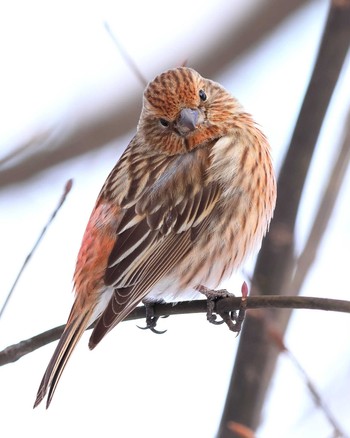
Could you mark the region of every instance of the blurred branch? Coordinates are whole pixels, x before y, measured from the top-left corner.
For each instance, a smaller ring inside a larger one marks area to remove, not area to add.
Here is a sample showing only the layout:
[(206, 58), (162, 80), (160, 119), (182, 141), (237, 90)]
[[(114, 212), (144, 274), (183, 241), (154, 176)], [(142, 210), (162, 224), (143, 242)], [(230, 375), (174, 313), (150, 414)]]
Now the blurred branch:
[(2, 158), (0, 160), (0, 166), (4, 165), (15, 158), (19, 156), (24, 152), (34, 147), (39, 143), (43, 142), (45, 138), (42, 133), (38, 133), (34, 138), (29, 139), (26, 143), (22, 144), (15, 148)]
[(345, 124), (346, 130), (344, 141), (342, 142), (338, 156), (335, 162), (319, 207), (315, 217), (315, 220), (306, 244), (301, 254), (296, 261), (296, 270), (290, 285), (290, 290), (300, 290), (310, 268), (315, 260), (318, 248), (322, 240), (337, 199), (339, 192), (349, 166), (350, 154), (350, 110)]
[(325, 400), (322, 396), (317, 388), (304, 369), (301, 364), (293, 354), (290, 350), (286, 349), (285, 352), (288, 356), (291, 361), (301, 374), (308, 389), (316, 405), (322, 412), (327, 419), (330, 424), (333, 428), (333, 433), (332, 437), (337, 438), (345, 438), (346, 434), (342, 430), (342, 428), (334, 416)]
[(147, 86), (148, 81), (141, 72), (135, 62), (121, 44), (117, 39), (113, 32), (112, 31), (108, 23), (109, 22), (104, 22), (104, 26), (107, 32), (116, 46), (121, 55), (124, 59), (126, 63), (134, 73), (137, 78), (143, 87)]
[[(16, 165), (19, 163), (31, 154), (36, 153), (40, 151), (44, 151), (48, 147), (52, 148), (56, 147), (57, 142), (59, 134), (61, 127), (58, 125), (52, 126), (42, 127), (41, 126), (41, 130), (37, 131), (34, 135), (26, 140), (25, 143), (19, 145), (0, 159), (0, 168), (8, 166), (11, 161), (17, 160)], [(11, 166), (14, 166), (13, 162)]]
[[(319, 298), (313, 297), (291, 297), (268, 295), (270, 296), (257, 296), (245, 298), (246, 305), (246, 309), (277, 308), (312, 309), (350, 313), (350, 301)], [(61, 325), (33, 337), (10, 346), (0, 352), (0, 366), (16, 361), (25, 355), (47, 344), (59, 339), (63, 331), (65, 326)], [(159, 304), (158, 302), (154, 307), (154, 315), (158, 317), (164, 316), (203, 313), (207, 312), (207, 300), (196, 300), (187, 302)], [(230, 297), (219, 299), (216, 303), (215, 310), (218, 314), (237, 310), (240, 308), (242, 300), (240, 297)], [(146, 313), (145, 306), (139, 306), (126, 317), (123, 321), (142, 319), (146, 317)], [(93, 324), (90, 328), (89, 329), (93, 328)]]
[(141, 109), (141, 93), (137, 95), (130, 97), (125, 105), (121, 106), (116, 102), (114, 107), (88, 118), (82, 123), (77, 126), (73, 132), (64, 132), (61, 126), (60, 138), (56, 138), (54, 148), (49, 145), (43, 149), (41, 144), (37, 146), (38, 151), (32, 151), (31, 155), (26, 155), (21, 161), (17, 162), (12, 165), (0, 170), (0, 188), (13, 184), (22, 182), (42, 171), (57, 164), (78, 156), (95, 149), (101, 147), (120, 135), (124, 135), (136, 126), (138, 116), (136, 115)]
[(293, 353), (289, 350), (285, 344), (281, 335), (274, 325), (273, 321), (265, 321), (268, 325), (268, 329), (267, 329), (269, 336), (274, 343), (280, 351), (286, 354), (294, 366), (299, 372), (304, 380), (305, 384), (311, 395), (316, 405), (322, 412), (329, 422), (333, 428), (333, 437), (344, 437), (346, 436), (341, 429), (341, 428), (327, 404), (325, 400), (315, 385), (310, 378), (308, 374), (300, 362)]
[[(54, 149), (48, 147), (25, 157), (22, 161), (0, 171), (0, 187), (22, 182), (47, 168), (85, 153), (102, 146), (121, 136), (126, 135), (130, 130), (135, 129), (141, 108), (141, 94), (140, 90), (136, 90), (121, 107), (117, 101), (114, 107), (95, 115), (93, 119), (88, 120), (76, 127), (75, 131), (69, 134), (63, 132)], [(212, 45), (207, 45), (205, 50), (198, 49), (191, 57), (191, 66), (197, 69), (205, 76), (214, 78), (223, 70), (241, 55), (253, 47), (265, 36), (276, 28), (290, 14), (309, 0), (290, 0), (286, 2), (279, 2), (275, 0), (260, 0), (256, 5), (252, 13), (238, 24), (234, 16), (232, 22), (223, 31), (221, 36), (212, 41)]]
[(214, 78), (223, 70), (234, 63), (235, 60), (253, 48), (279, 26), (283, 23), (283, 21), (300, 8), (311, 1), (309, 0), (290, 0), (286, 1), (270, 0), (260, 0), (255, 2), (254, 6), (247, 17), (239, 22), (234, 21), (225, 28), (221, 36), (214, 39), (211, 45), (207, 45), (204, 52), (200, 49), (190, 57), (190, 64), (206, 77)]
[(236, 434), (237, 437), (242, 438), (257, 438), (253, 430), (239, 423), (238, 423), (231, 421), (227, 424), (228, 431), (229, 430)]
[[(307, 174), (324, 117), (349, 48), (350, 36), (350, 1), (332, 1), (316, 62), (291, 141), (278, 181), (278, 201), (270, 231), (263, 243), (254, 272), (252, 287), (252, 294), (266, 294), (272, 290), (279, 294), (283, 294), (290, 290), (290, 285), (295, 267), (294, 250), (294, 229), (302, 192)], [(260, 422), (262, 406), (274, 371), (278, 354), (266, 337), (265, 328), (261, 321), (248, 315), (242, 332), (222, 418), (217, 438), (232, 438), (237, 436), (227, 429), (227, 425), (231, 420), (255, 430)], [(291, 311), (279, 311), (271, 309), (271, 315), (281, 333), (285, 333)]]
[(0, 320), (2, 316), (12, 295), (15, 288), (25, 268), (40, 243), (46, 232), (48, 228), (52, 222), (65, 201), (67, 196), (72, 188), (73, 180), (69, 179), (66, 183), (61, 197), (57, 206), (51, 215), (48, 221), (41, 232), (38, 238), (33, 247), (27, 256), (10, 290), (0, 311)]

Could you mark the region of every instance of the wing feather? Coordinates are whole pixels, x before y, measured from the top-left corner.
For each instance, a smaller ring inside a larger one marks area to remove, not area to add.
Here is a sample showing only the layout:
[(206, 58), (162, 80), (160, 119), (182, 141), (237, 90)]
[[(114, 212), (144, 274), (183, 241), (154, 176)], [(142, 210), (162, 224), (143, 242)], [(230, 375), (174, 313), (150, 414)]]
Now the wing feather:
[[(140, 195), (140, 190), (135, 187), (132, 191), (138, 199), (131, 199), (129, 190), (128, 197), (128, 205), (124, 204), (123, 216), (118, 226), (116, 242), (110, 255), (105, 275), (105, 284), (114, 288), (114, 292), (106, 308), (99, 318), (90, 339), (89, 347), (93, 348), (103, 337), (109, 331), (129, 314), (157, 283), (174, 269), (184, 258), (196, 243), (201, 233), (211, 222), (221, 191), (219, 185), (205, 179), (205, 175), (201, 174), (196, 178), (195, 172), (203, 172), (204, 166), (193, 167), (198, 160), (189, 161), (188, 156), (184, 162), (188, 168), (183, 173), (183, 179), (179, 180), (178, 173), (171, 167), (168, 176), (162, 167), (163, 173), (151, 187), (147, 187)], [(176, 158), (178, 167), (183, 162)], [(197, 184), (198, 180), (202, 182), (201, 186)], [(158, 183), (161, 178), (162, 184)]]
[(169, 238), (164, 238), (164, 244), (160, 246), (159, 252), (152, 252), (147, 262), (143, 264), (140, 279), (133, 287), (115, 289), (114, 293), (110, 300), (109, 304), (98, 320), (94, 328), (89, 341), (89, 348), (94, 348), (106, 334), (128, 315), (140, 302), (151, 288), (187, 253), (191, 246), (190, 237), (190, 232), (188, 231), (185, 238), (178, 240), (178, 244), (174, 245), (176, 238), (174, 234)]

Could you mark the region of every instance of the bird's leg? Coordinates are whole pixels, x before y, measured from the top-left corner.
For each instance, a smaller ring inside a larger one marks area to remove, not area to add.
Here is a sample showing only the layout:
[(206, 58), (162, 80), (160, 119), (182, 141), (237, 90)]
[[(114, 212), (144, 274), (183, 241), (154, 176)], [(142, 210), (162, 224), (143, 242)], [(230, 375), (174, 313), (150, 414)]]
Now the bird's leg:
[(220, 299), (230, 297), (234, 297), (234, 294), (230, 293), (226, 289), (216, 290), (210, 289), (202, 285), (196, 286), (196, 290), (205, 295), (207, 299), (207, 320), (211, 323), (217, 325), (221, 324), (225, 322), (231, 331), (235, 332), (239, 334), (244, 320), (246, 308), (246, 302), (245, 298), (247, 297), (248, 291), (245, 281), (242, 286), (242, 300), (240, 308), (237, 311), (223, 312), (219, 314), (222, 319), (221, 321), (217, 321), (217, 316), (214, 312), (215, 307), (215, 303)]
[(195, 289), (206, 296), (207, 300), (207, 319), (211, 324), (219, 325), (225, 322), (224, 317), (221, 321), (217, 321), (217, 316), (214, 312), (215, 307), (215, 303), (218, 299), (223, 298), (229, 297), (230, 296), (235, 296), (224, 289), (216, 290), (210, 289), (202, 285), (198, 285)]
[(139, 328), (145, 330), (145, 329), (149, 329), (154, 333), (159, 334), (163, 334), (168, 330), (160, 331), (155, 328), (157, 324), (159, 317), (155, 316), (154, 307), (155, 305), (160, 303), (164, 303), (165, 301), (161, 299), (162, 300), (154, 301), (150, 301), (145, 299), (141, 301), (144, 304), (146, 312), (146, 325), (145, 327), (141, 327), (137, 326)]

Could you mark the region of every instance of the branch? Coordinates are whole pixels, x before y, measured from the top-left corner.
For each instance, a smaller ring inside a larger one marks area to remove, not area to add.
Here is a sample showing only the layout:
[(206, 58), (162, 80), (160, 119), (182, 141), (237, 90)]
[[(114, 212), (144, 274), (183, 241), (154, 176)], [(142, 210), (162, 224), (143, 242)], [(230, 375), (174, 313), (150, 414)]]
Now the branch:
[(333, 437), (345, 437), (346, 436), (338, 422), (331, 411), (326, 400), (313, 382), (300, 362), (290, 349), (288, 349), (281, 335), (275, 326), (274, 322), (270, 320), (266, 321), (267, 325), (267, 332), (270, 338), (281, 352), (285, 353), (294, 366), (301, 375), (306, 386), (315, 404), (322, 412), (330, 424), (333, 428)]
[(327, 228), (328, 223), (331, 216), (342, 184), (349, 166), (350, 154), (350, 110), (345, 124), (346, 130), (344, 139), (340, 147), (338, 157), (335, 162), (319, 207), (310, 233), (304, 248), (301, 254), (296, 261), (296, 270), (292, 281), (290, 285), (290, 290), (300, 290), (309, 271), (315, 259), (320, 244)]
[(52, 222), (65, 201), (71, 189), (73, 184), (73, 180), (69, 179), (66, 183), (61, 197), (57, 206), (51, 215), (48, 221), (42, 230), (38, 238), (33, 247), (25, 259), (24, 263), (23, 263), (11, 288), (0, 311), (0, 318), (1, 318), (5, 310), (15, 288), (26, 266), (33, 255), (45, 234), (48, 228)]
[[(246, 309), (277, 308), (312, 309), (350, 313), (350, 301), (310, 297), (301, 297), (295, 296), (291, 297), (270, 295), (268, 296), (253, 296), (245, 299)], [(2, 351), (0, 351), (0, 366), (16, 361), (25, 355), (60, 338), (65, 326), (61, 325), (28, 339), (7, 347)], [(207, 312), (207, 300), (195, 300), (186, 302), (159, 304), (155, 304), (154, 309), (154, 313), (156, 317), (176, 315), (203, 313)], [(241, 297), (227, 297), (217, 301), (215, 307), (215, 311), (217, 314), (239, 310), (242, 301)], [(127, 321), (146, 318), (146, 311), (144, 306), (139, 306), (126, 317), (123, 321)], [(93, 329), (92, 325), (87, 329)]]
[[(290, 291), (290, 284), (295, 267), (294, 250), (294, 235), (296, 219), (306, 178), (324, 118), (346, 56), (349, 50), (350, 32), (350, 1), (332, 1), (315, 65), (292, 137), (291, 142), (278, 179), (278, 200), (270, 231), (264, 241), (257, 260), (252, 283), (252, 294), (267, 293), (272, 290), (279, 295)], [(226, 428), (229, 421), (243, 424), (255, 431), (261, 419), (261, 411), (266, 397), (266, 393), (275, 369), (278, 353), (265, 336), (265, 328), (261, 321), (248, 315), (241, 336), (217, 438), (231, 438), (235, 436)], [(273, 309), (272, 315), (279, 330), (283, 335), (288, 323), (290, 312)]]
[(141, 86), (146, 87), (148, 83), (148, 81), (142, 73), (135, 62), (129, 54), (121, 44), (112, 31), (108, 23), (109, 22), (104, 21), (104, 26), (107, 32), (116, 46), (119, 52), (129, 67), (141, 84)]
[[(45, 169), (57, 164), (106, 145), (118, 137), (125, 136), (131, 130), (135, 129), (141, 107), (141, 93), (136, 89), (122, 105), (116, 100), (114, 105), (105, 111), (101, 111), (92, 118), (81, 121), (73, 132), (61, 131), (61, 138), (56, 140), (55, 147), (47, 147), (43, 150), (37, 151), (17, 162), (7, 168), (0, 170), (0, 188), (27, 180)], [(209, 44), (207, 42), (204, 50), (199, 46), (194, 54), (186, 54), (191, 56), (191, 66), (197, 69), (205, 76), (214, 78), (235, 61), (240, 56), (251, 49), (265, 36), (277, 27), (292, 13), (307, 2), (307, 0), (291, 0), (279, 2), (272, 0), (260, 0), (251, 14), (238, 23), (235, 15), (218, 37)]]
[(305, 370), (294, 354), (290, 350), (286, 348), (285, 352), (288, 356), (290, 360), (293, 364), (299, 371), (304, 380), (305, 384), (309, 391), (311, 395), (316, 406), (321, 410), (328, 421), (333, 428), (333, 437), (346, 437), (345, 433), (342, 430), (341, 426), (338, 422), (333, 413), (330, 409), (326, 400), (322, 396), (315, 384), (310, 378)]

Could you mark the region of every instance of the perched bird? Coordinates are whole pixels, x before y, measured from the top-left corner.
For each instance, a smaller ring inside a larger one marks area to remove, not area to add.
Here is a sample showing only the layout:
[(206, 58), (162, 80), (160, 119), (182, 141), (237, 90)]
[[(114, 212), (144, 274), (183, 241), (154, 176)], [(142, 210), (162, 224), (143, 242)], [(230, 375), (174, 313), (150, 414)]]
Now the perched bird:
[[(249, 114), (244, 111), (239, 102), (217, 83), (202, 77), (193, 69), (180, 67), (162, 73), (149, 83), (144, 92), (142, 110), (136, 134), (104, 183), (88, 223), (78, 256), (74, 277), (75, 300), (63, 333), (41, 382), (34, 407), (40, 403), (48, 390), (47, 407), (50, 403), (64, 368), (76, 344), (85, 330), (92, 322), (96, 321), (88, 345), (92, 350), (109, 331), (121, 321), (143, 300), (150, 302), (162, 299), (184, 299), (201, 291), (212, 290), (238, 267), (252, 250), (259, 248), (272, 216), (276, 199), (276, 187), (268, 142)], [(148, 326), (153, 328), (152, 319), (148, 317)]]

